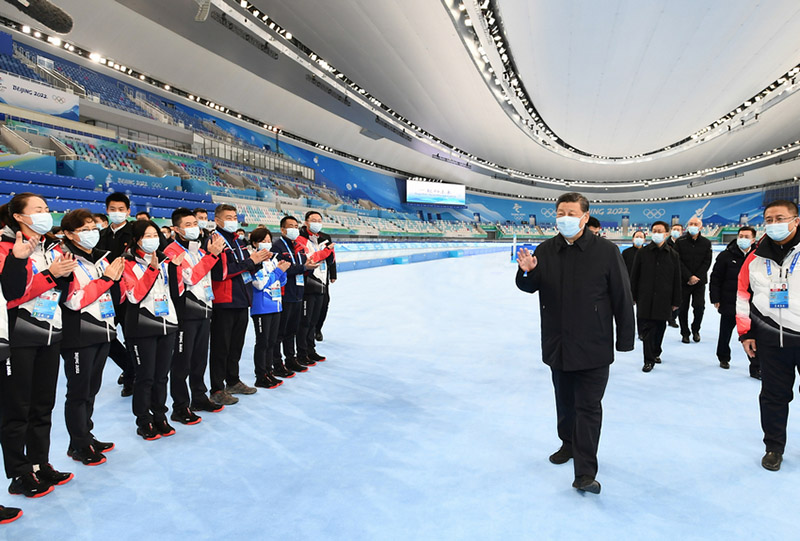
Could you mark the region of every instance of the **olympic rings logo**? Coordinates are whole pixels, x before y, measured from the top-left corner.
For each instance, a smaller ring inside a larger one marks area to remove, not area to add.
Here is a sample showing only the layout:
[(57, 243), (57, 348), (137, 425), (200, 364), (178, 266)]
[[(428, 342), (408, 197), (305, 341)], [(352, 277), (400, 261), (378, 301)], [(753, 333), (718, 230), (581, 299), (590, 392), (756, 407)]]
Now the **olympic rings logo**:
[(645, 209), (643, 212), (644, 216), (649, 219), (657, 219), (662, 217), (665, 213), (665, 209)]
[(540, 212), (544, 217), (551, 218), (556, 216), (556, 210), (552, 209), (544, 209)]

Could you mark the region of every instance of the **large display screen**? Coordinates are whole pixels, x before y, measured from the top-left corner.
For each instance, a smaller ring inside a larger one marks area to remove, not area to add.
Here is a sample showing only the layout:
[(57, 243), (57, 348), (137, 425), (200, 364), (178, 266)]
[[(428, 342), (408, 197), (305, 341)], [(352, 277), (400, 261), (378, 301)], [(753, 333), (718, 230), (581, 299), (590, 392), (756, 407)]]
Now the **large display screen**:
[(463, 206), (466, 204), (465, 197), (465, 186), (463, 185), (412, 180), (408, 179), (406, 185), (406, 202), (410, 203), (443, 205), (454, 205)]

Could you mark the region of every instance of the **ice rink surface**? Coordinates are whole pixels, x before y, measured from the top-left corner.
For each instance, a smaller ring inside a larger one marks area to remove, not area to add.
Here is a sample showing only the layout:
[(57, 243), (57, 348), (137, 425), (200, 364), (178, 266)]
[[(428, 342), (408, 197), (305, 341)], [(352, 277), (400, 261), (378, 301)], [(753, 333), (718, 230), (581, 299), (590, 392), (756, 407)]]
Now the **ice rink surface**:
[[(546, 457), (558, 448), (550, 370), (540, 362), (538, 297), (517, 291), (507, 253), (345, 272), (334, 286), (331, 312), (318, 350), (330, 359), (274, 390), (262, 390), (217, 414), (206, 413), (198, 426), (175, 425), (178, 434), (149, 443), (136, 436), (129, 398), (119, 397), (118, 369), (109, 361), (95, 413), (96, 437), (117, 443), (104, 465), (88, 468), (66, 457), (67, 438), (63, 418), (63, 373), (54, 418), (51, 460), (55, 468), (75, 472), (74, 480), (37, 501), (3, 493), (0, 503), (24, 507), (24, 518), (0, 528), (0, 538), (12, 540), (139, 539), (413, 540), (484, 539), (797, 539), (795, 500), (800, 472), (797, 419), (790, 419), (788, 446), (781, 472), (773, 473), (760, 468), (763, 446), (758, 414), (759, 381), (749, 378), (743, 352), (736, 343), (730, 370), (721, 370), (714, 354), (719, 316), (708, 306), (699, 344), (681, 345), (678, 329), (667, 329), (662, 363), (649, 374), (642, 373), (641, 342), (634, 352), (617, 355), (604, 402), (604, 423), (599, 455), (601, 495), (581, 495), (572, 488), (572, 463), (555, 467)], [(252, 385), (252, 332), (248, 337), (240, 370), (245, 382)]]

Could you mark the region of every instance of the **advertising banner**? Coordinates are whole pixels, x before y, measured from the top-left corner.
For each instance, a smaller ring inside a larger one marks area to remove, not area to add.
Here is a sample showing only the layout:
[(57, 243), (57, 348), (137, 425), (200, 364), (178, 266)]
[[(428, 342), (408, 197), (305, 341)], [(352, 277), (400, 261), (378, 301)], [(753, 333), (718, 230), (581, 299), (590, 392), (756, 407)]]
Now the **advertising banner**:
[(0, 71), (0, 102), (13, 106), (27, 109), (79, 122), (79, 100), (78, 96)]

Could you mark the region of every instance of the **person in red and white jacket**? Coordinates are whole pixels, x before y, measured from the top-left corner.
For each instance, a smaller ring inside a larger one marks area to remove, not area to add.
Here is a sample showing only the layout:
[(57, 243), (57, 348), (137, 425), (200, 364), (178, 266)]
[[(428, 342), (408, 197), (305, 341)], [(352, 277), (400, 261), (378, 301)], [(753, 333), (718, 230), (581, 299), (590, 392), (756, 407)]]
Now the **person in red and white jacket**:
[(305, 216), (305, 223), (295, 241), (295, 252), (304, 253), (309, 260), (319, 265), (305, 272), (305, 286), (303, 292), (303, 307), (296, 337), (298, 363), (312, 366), (327, 359), (316, 352), (316, 343), (315, 338), (328, 287), (328, 271), (329, 265), (335, 264), (334, 244), (319, 237), (322, 227), (322, 215), (316, 211), (308, 211)]
[(184, 254), (171, 259), (158, 250), (160, 241), (156, 224), (147, 219), (133, 223), (131, 244), (126, 260), (123, 278), (126, 301), (131, 304), (126, 310), (124, 326), (127, 340), (131, 341), (136, 370), (132, 406), (137, 424), (137, 434), (149, 441), (174, 434), (176, 430), (168, 424), (166, 417), (167, 381), (175, 343), (175, 334), (178, 330), (178, 321), (174, 301), (184, 292), (183, 281), (178, 278), (178, 268), (182, 262)]
[(12, 480), (8, 490), (12, 494), (22, 494), (28, 497), (39, 497), (51, 492), (54, 486), (65, 484), (74, 477), (71, 473), (55, 471), (49, 462), (50, 436), (58, 375), (60, 343), (62, 338), (60, 301), (76, 264), (71, 255), (62, 253), (55, 238), (45, 235), (52, 228), (52, 217), (44, 199), (32, 193), (18, 193), (0, 209), (0, 222), (4, 226), (0, 243), (0, 254), (7, 256), (13, 249), (19, 234), (28, 241), (36, 244), (27, 261), (27, 271), (30, 279), (22, 296), (7, 303), (10, 355), (0, 373), (0, 437), (6, 474)]
[[(185, 253), (180, 269), (181, 278), (185, 289), (184, 294), (174, 300), (178, 317), (178, 327), (177, 339), (170, 372), (170, 388), (173, 404), (171, 419), (186, 425), (197, 424), (203, 419), (193, 411), (219, 412), (225, 407), (211, 402), (206, 394), (208, 390), (204, 381), (208, 360), (210, 325), (214, 297), (210, 271), (218, 261), (225, 244), (222, 238), (215, 234), (204, 250), (200, 248), (201, 233), (195, 215), (188, 208), (178, 208), (171, 214), (175, 239), (163, 252), (172, 260)], [(187, 388), (187, 376), (190, 382)]]
[(767, 234), (747, 257), (739, 273), (736, 309), (737, 329), (746, 354), (751, 358), (757, 354), (761, 365), (762, 386), (759, 398), (761, 422), (766, 450), (761, 464), (766, 470), (777, 471), (780, 467), (786, 443), (786, 431), (790, 402), (792, 398), (796, 370), (800, 369), (800, 264), (800, 242), (798, 208), (794, 202), (780, 200), (768, 204), (763, 212)]
[(66, 424), (70, 439), (67, 454), (77, 461), (92, 466), (104, 463), (106, 459), (103, 453), (113, 449), (114, 443), (98, 441), (92, 433), (93, 424), (92, 420), (95, 398), (101, 387), (103, 372), (112, 341), (116, 339), (115, 312), (111, 292), (114, 287), (118, 289), (125, 262), (120, 256), (111, 263), (107, 260), (108, 252), (94, 248), (99, 240), (99, 233), (92, 213), (87, 209), (77, 209), (64, 215), (60, 225), (64, 234), (63, 252), (72, 254), (77, 264), (62, 307), (63, 333), (61, 350), (67, 382), (65, 409)]

